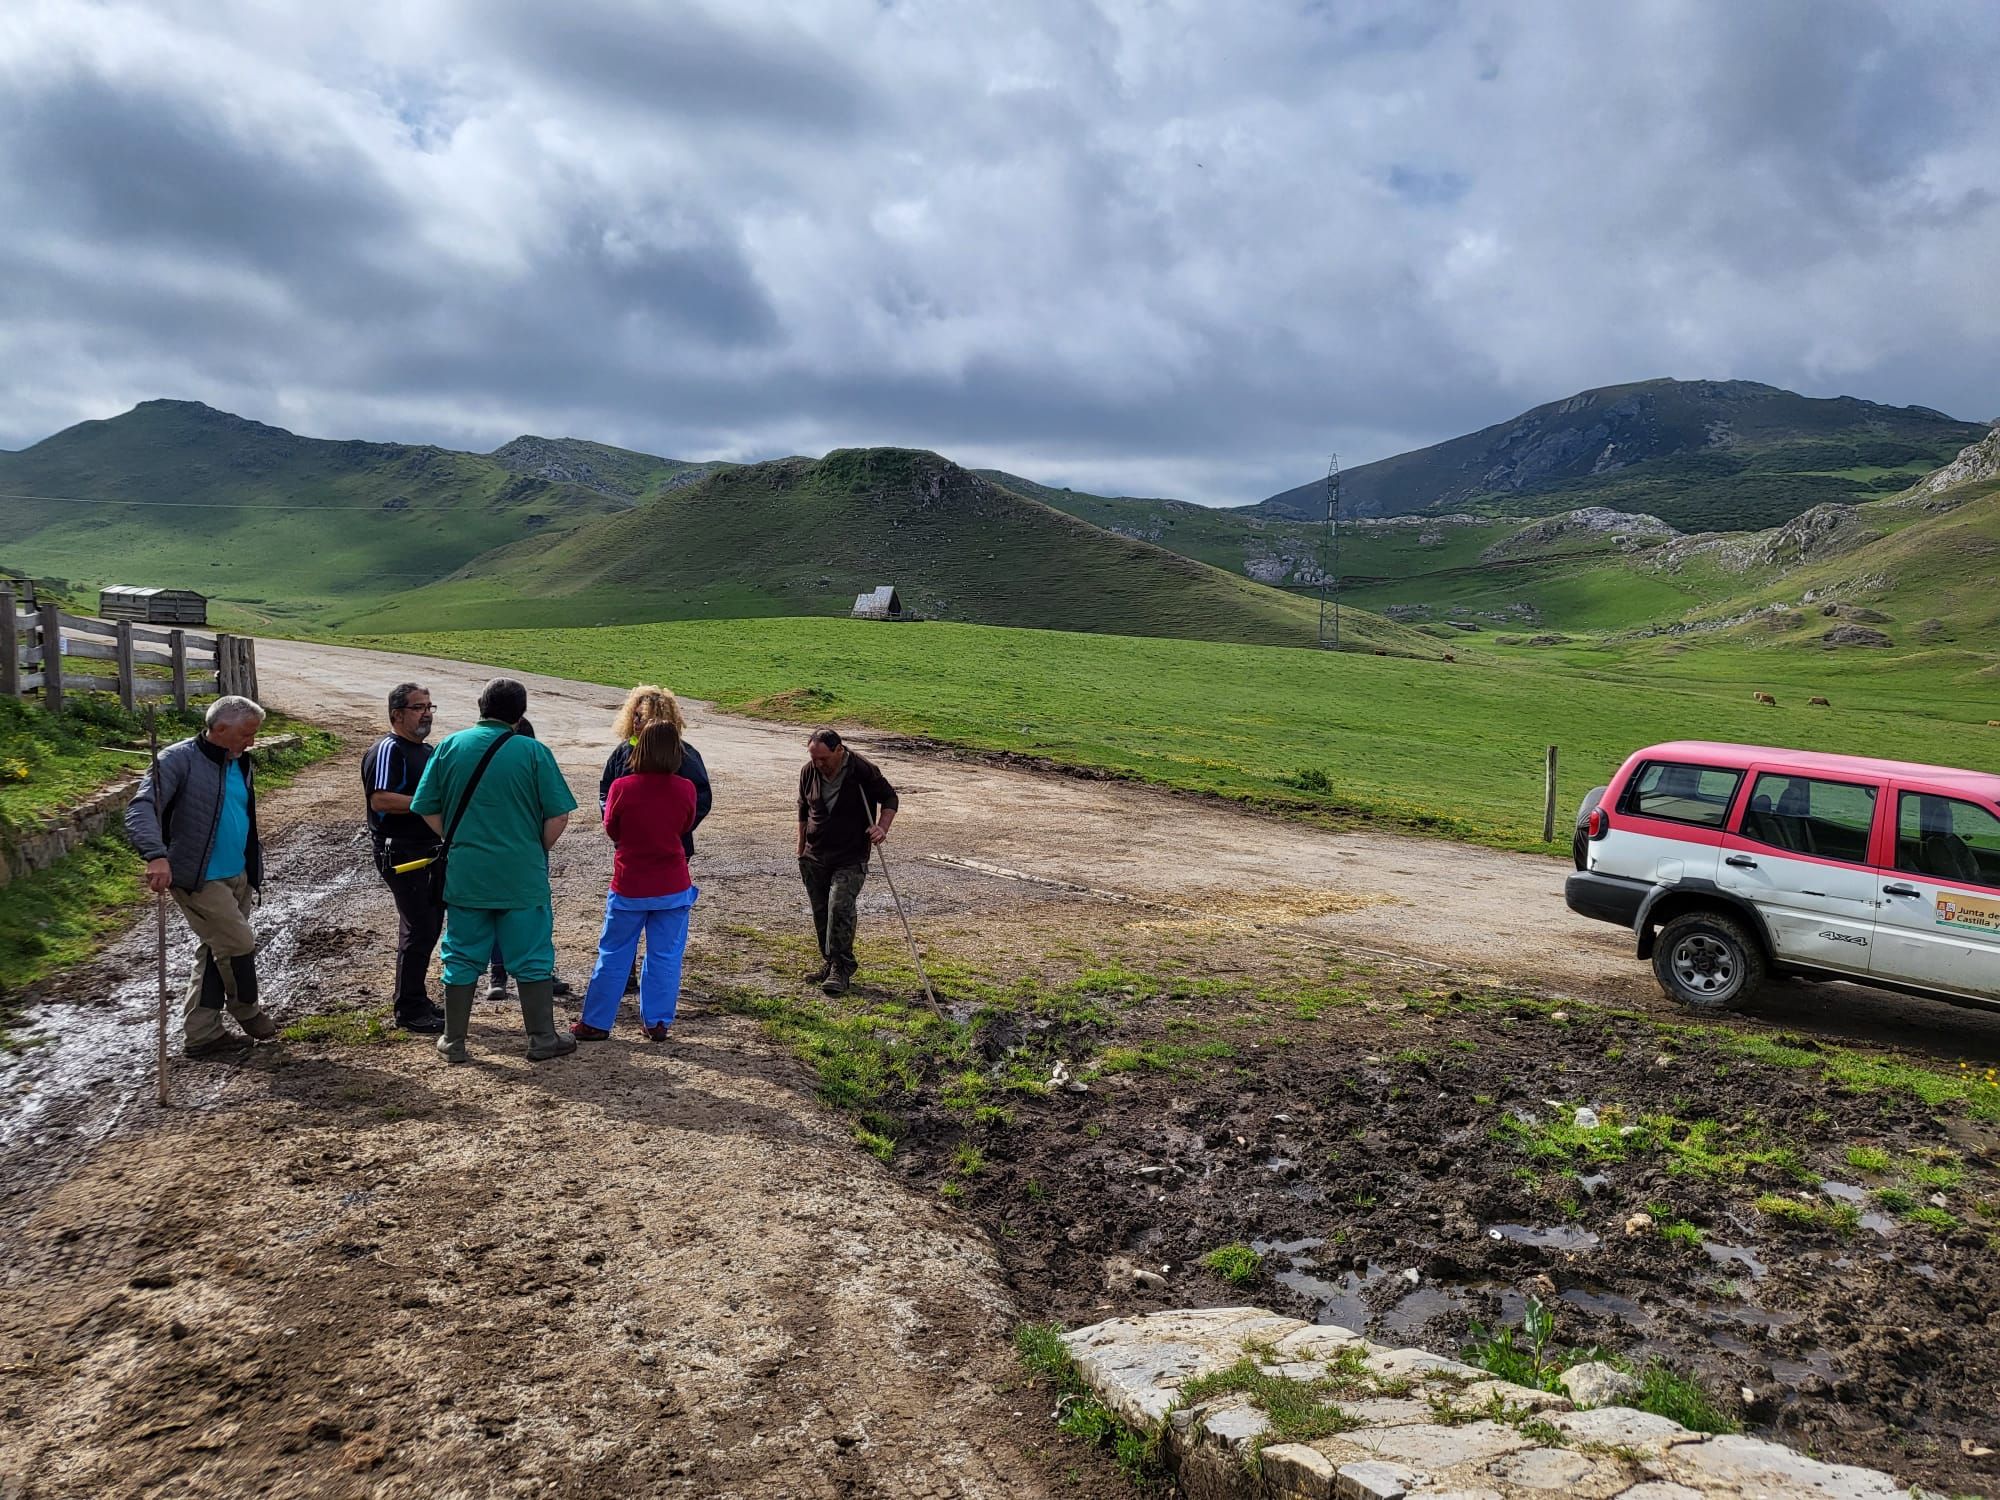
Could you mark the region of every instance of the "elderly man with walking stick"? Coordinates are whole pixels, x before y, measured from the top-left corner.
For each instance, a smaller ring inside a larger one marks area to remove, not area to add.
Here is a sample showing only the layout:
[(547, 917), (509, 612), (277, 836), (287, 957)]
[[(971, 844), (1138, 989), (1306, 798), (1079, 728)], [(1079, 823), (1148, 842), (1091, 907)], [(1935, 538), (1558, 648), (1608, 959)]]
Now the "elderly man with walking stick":
[(822, 964), (805, 977), (832, 997), (846, 993), (857, 965), (854, 952), (858, 898), (865, 882), (871, 853), (886, 839), (900, 804), (895, 789), (872, 763), (844, 744), (836, 730), (821, 727), (808, 736), (808, 762), (800, 771), (797, 800), (798, 825), (797, 854), (801, 876), (811, 901)]
[[(197, 1059), (228, 1055), (277, 1036), (277, 1027), (261, 1007), (255, 963), (256, 937), (249, 918), (263, 881), (262, 851), (257, 834), (254, 765), (248, 752), (265, 717), (264, 709), (246, 697), (219, 697), (207, 710), (203, 733), (168, 747), (146, 773), (124, 817), (127, 836), (146, 863), (144, 880), (149, 892), (171, 894), (199, 943), (184, 1007), (184, 1056)], [(230, 1033), (221, 1020), (225, 1009), (242, 1032)]]

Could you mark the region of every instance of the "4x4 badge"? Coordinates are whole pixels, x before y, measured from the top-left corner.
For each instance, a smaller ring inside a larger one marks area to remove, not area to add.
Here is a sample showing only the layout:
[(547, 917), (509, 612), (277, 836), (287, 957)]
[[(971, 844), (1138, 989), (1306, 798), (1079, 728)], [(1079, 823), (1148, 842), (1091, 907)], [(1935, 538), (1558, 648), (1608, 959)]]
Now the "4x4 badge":
[(1869, 940), (1863, 937), (1829, 930), (1822, 930), (1817, 935), (1822, 938), (1833, 941), (1853, 944), (1864, 947), (1869, 946)]

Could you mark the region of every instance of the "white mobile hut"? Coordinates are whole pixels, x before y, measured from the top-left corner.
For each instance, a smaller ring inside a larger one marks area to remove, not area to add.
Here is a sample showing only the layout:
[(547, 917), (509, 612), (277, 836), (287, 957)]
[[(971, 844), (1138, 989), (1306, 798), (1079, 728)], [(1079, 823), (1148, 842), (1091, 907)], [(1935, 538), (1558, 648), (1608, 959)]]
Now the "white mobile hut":
[(865, 592), (858, 595), (851, 613), (853, 618), (884, 620), (898, 620), (904, 617), (903, 607), (894, 586), (881, 586), (871, 592)]

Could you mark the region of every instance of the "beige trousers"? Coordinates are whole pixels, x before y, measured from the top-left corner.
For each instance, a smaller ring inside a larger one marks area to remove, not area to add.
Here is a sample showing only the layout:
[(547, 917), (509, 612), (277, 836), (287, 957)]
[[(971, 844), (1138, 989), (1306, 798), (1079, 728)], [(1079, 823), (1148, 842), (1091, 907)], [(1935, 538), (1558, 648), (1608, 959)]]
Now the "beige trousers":
[(204, 981), (212, 962), (220, 978), (224, 1003), (230, 1015), (241, 1023), (261, 1013), (259, 1005), (238, 1000), (236, 974), (231, 959), (255, 953), (256, 939), (249, 920), (254, 895), (246, 874), (203, 883), (190, 893), (173, 887), (171, 893), (199, 944), (184, 1004), (185, 1039), (190, 1045), (210, 1041), (224, 1033), (220, 1009), (202, 1005)]

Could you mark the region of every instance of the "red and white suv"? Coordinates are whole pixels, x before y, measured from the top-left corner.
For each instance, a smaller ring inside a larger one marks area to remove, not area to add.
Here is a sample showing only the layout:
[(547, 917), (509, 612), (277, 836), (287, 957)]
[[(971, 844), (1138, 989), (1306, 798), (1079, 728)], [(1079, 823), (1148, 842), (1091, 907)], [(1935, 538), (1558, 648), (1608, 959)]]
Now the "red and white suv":
[(1589, 812), (1583, 829), (1584, 866), (1566, 882), (1571, 910), (1630, 928), (1666, 993), (1697, 1009), (1736, 1009), (1751, 1001), (1766, 976), (1791, 975), (1855, 981), (1962, 1004), (2000, 1008), (2000, 775), (1901, 762), (1719, 743), (1675, 742), (1643, 749), (1629, 758)]

